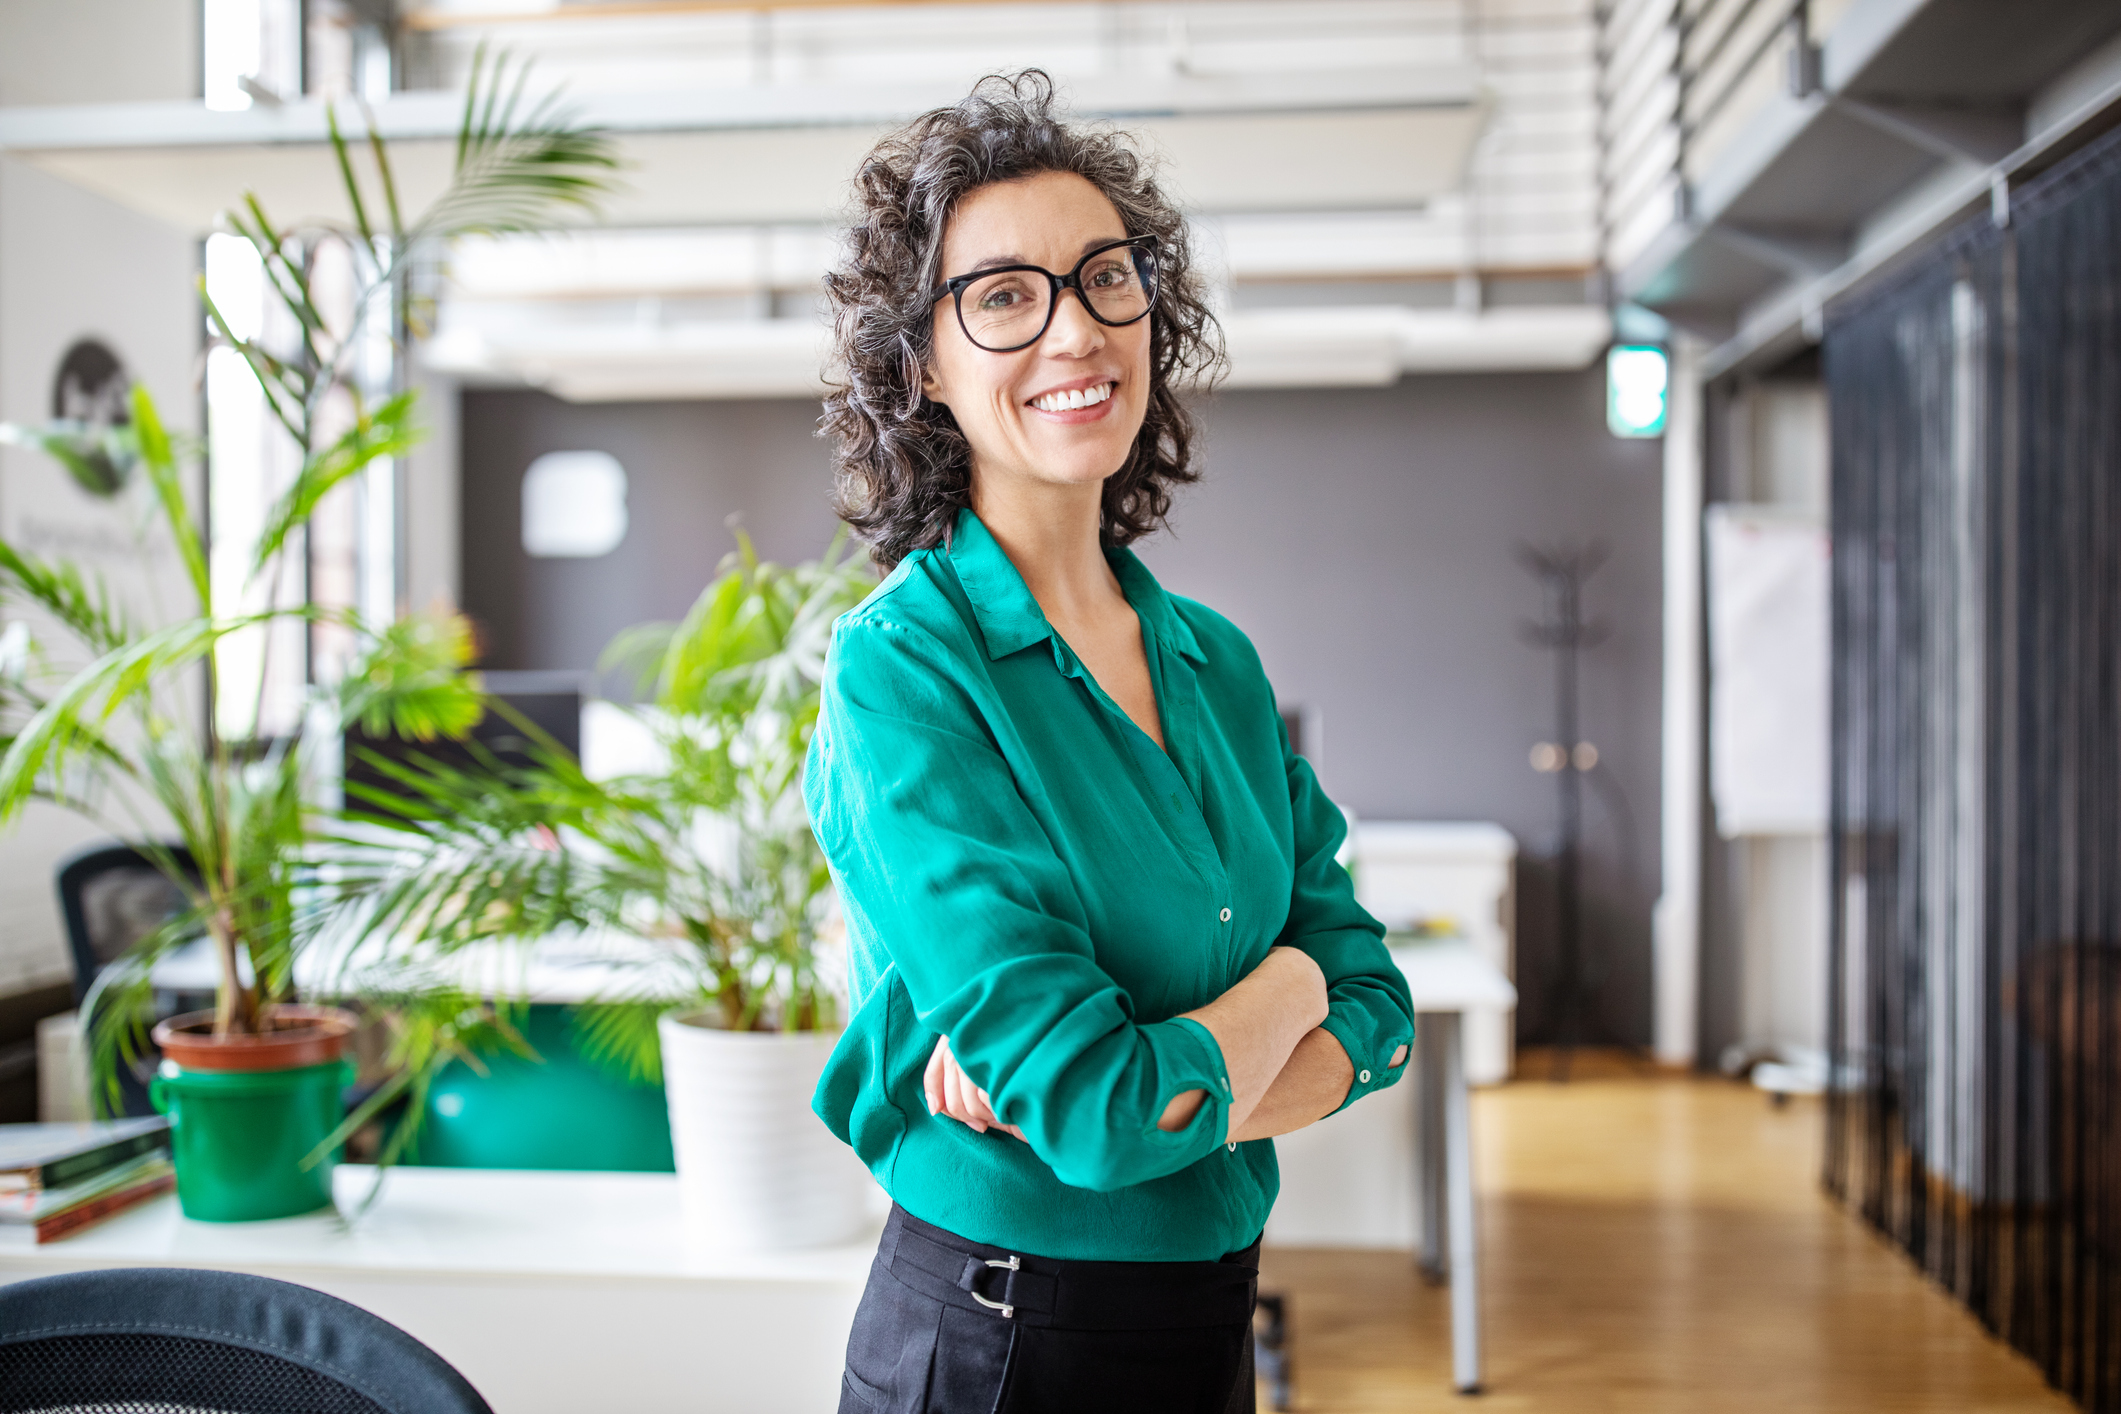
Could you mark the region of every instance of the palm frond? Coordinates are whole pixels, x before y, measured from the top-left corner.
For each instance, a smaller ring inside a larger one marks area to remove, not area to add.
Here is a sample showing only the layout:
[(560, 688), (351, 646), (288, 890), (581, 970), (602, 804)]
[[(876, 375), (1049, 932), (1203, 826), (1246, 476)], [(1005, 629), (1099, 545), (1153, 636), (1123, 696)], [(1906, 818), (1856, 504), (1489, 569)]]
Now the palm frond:
[(99, 498), (111, 498), (123, 488), (138, 460), (138, 447), (129, 427), (119, 426), (104, 427), (68, 419), (58, 419), (36, 426), (0, 424), (0, 444), (23, 446), (44, 452), (59, 462), (82, 489)]
[(663, 665), (679, 625), (668, 622), (654, 622), (633, 626), (620, 631), (600, 654), (597, 665), (597, 674), (624, 673), (630, 679), (633, 693), (637, 698), (650, 699), (656, 695)]
[(339, 169), (343, 188), (347, 196), (356, 224), (356, 229), (364, 245), (373, 246), (375, 235), (368, 217), (361, 184), (353, 168), (347, 146), (339, 127), (335, 105), (327, 101), (325, 106), (328, 136)]
[(423, 433), (409, 421), (417, 392), (409, 390), (392, 397), (372, 411), (357, 406), (356, 423), (330, 445), (310, 455), (290, 486), (270, 510), (252, 556), (250, 575), (253, 582), (276, 561), (292, 532), (307, 524), (320, 502), (330, 491), (380, 458), (400, 456), (420, 441)]
[(390, 735), (421, 742), (464, 736), (478, 724), (486, 709), (477, 674), (468, 670), (477, 653), (471, 622), (455, 613), (415, 614), (386, 627), (343, 677), (338, 689), (341, 720), (356, 723), (371, 737)]
[(79, 1009), (88, 1045), (91, 1077), (90, 1107), (101, 1117), (116, 1117), (123, 1102), (122, 1075), (134, 1071), (151, 1052), (149, 1033), (155, 1018), (152, 969), (164, 956), (200, 937), (206, 927), (201, 909), (186, 909), (164, 921), (98, 975)]
[(620, 163), (614, 141), (602, 131), (579, 126), (555, 90), (521, 112), (531, 65), (512, 65), (505, 52), (488, 62), (483, 46), (475, 58), (458, 137), (453, 178), (447, 190), (412, 224), (409, 239), (448, 239), (471, 234), (493, 235), (549, 228), (557, 211), (570, 207), (586, 216), (612, 190)]
[(195, 595), (198, 613), (210, 613), (211, 595), (206, 539), (192, 516), (181, 477), (176, 446), (165, 429), (153, 399), (144, 385), (135, 384), (131, 391), (131, 413), (141, 462), (147, 471), (168, 528)]
[(461, 1061), (483, 1074), (485, 1058), (506, 1053), (537, 1061), (537, 1055), (522, 1034), (525, 1012), (523, 1004), (495, 1003), (451, 987), (432, 985), (394, 992), (386, 981), (370, 985), (369, 1000), (386, 1018), (392, 1035), (385, 1058), (392, 1077), (353, 1112), (303, 1160), (304, 1167), (314, 1167), (401, 1098), (408, 1100), (403, 1115), (378, 1156), (376, 1177), (369, 1191), (347, 1219), (355, 1222), (371, 1207), (380, 1194), (388, 1169), (415, 1148), (425, 1116), (427, 1094), (435, 1080), (448, 1065)]
[(90, 581), (77, 566), (64, 562), (45, 560), (0, 540), (0, 598), (19, 597), (39, 606), (72, 632), (91, 652), (100, 655), (114, 651), (132, 640), (134, 629), (102, 580)]
[(316, 612), (300, 608), (271, 611), (219, 621), (203, 618), (182, 621), (116, 646), (76, 675), (23, 726), (0, 761), (0, 823), (12, 818), (41, 786), (49, 786), (58, 797), (65, 799), (64, 773), (77, 761), (93, 766), (106, 764), (104, 726), (127, 705), (147, 705), (156, 684), (204, 658), (227, 635), (284, 617), (317, 618)]
[[(579, 1053), (594, 1065), (623, 1080), (633, 1083), (661, 1085), (663, 1076), (658, 1019), (678, 1003), (663, 1001), (592, 1001), (576, 1007), (569, 1028)], [(699, 998), (695, 1004), (705, 1004), (706, 998)]]

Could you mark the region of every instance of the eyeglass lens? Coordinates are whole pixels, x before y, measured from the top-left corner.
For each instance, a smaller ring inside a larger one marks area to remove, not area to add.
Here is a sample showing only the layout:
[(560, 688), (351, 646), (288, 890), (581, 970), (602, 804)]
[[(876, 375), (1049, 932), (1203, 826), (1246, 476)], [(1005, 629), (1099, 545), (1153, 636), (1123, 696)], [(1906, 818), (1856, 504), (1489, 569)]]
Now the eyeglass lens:
[[(1052, 281), (1039, 270), (1004, 270), (979, 278), (963, 288), (958, 306), (967, 333), (974, 343), (991, 351), (1007, 351), (1025, 346), (1040, 337), (1050, 319), (1054, 292)], [(1123, 247), (1095, 253), (1080, 269), (1080, 283), (1086, 306), (1099, 321), (1114, 325), (1130, 323), (1147, 312), (1155, 298), (1155, 265), (1153, 252), (1136, 247)]]

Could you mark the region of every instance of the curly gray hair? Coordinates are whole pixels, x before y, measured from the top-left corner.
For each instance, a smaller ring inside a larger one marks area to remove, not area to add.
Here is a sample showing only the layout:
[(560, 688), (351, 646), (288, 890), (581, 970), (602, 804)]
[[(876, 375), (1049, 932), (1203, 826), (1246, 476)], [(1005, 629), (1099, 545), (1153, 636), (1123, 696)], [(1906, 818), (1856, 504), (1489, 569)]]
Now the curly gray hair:
[(855, 215), (842, 261), (823, 282), (835, 319), (835, 365), (841, 379), (826, 397), (819, 430), (832, 441), (836, 474), (835, 509), (887, 570), (914, 550), (940, 544), (959, 508), (970, 505), (970, 448), (949, 409), (924, 397), (921, 386), (931, 343), (945, 224), (962, 197), (980, 187), (1049, 172), (1072, 172), (1090, 181), (1115, 205), (1128, 235), (1158, 236), (1159, 297), (1151, 321), (1151, 376), (1145, 420), (1126, 461), (1103, 485), (1101, 534), (1108, 545), (1126, 545), (1166, 523), (1173, 487), (1197, 480), (1194, 424), (1177, 385), (1212, 379), (1225, 365), (1220, 331), (1200, 285), (1183, 216), (1158, 188), (1150, 165), (1117, 130), (1070, 125), (1055, 116), (1054, 82), (1042, 70), (983, 78), (963, 101), (925, 114), (878, 142), (855, 174)]

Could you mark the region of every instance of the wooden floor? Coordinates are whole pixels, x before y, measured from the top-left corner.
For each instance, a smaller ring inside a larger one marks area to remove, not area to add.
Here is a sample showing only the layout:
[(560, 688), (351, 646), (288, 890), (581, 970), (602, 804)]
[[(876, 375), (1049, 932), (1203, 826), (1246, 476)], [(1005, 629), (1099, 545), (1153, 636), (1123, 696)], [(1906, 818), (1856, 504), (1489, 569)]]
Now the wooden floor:
[(1450, 1391), (1447, 1292), (1423, 1286), (1406, 1254), (1287, 1248), (1267, 1251), (1262, 1287), (1290, 1295), (1297, 1409), (1317, 1414), (1404, 1414), (1408, 1411), (1595, 1411), (1599, 1414), (1932, 1411), (2068, 1411), (2073, 1407), (1892, 1250), (1819, 1193), (1821, 1118), (1816, 1101), (1773, 1110), (1758, 1093), (1725, 1080), (1673, 1076), (1615, 1059), (1591, 1058), (1565, 1086), (1532, 1079), (1477, 1093), (1474, 1104), (1487, 1344), (1487, 1393), (1471, 1400)]

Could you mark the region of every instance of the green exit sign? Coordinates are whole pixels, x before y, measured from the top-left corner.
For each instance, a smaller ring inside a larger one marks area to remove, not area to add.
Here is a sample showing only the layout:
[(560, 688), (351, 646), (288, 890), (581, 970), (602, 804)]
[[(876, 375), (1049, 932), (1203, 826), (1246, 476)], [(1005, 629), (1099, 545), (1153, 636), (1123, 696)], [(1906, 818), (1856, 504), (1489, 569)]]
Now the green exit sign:
[(1615, 436), (1635, 438), (1657, 437), (1665, 431), (1669, 400), (1669, 358), (1663, 349), (1654, 345), (1616, 345), (1609, 350), (1607, 358), (1608, 387), (1607, 412), (1609, 429)]

